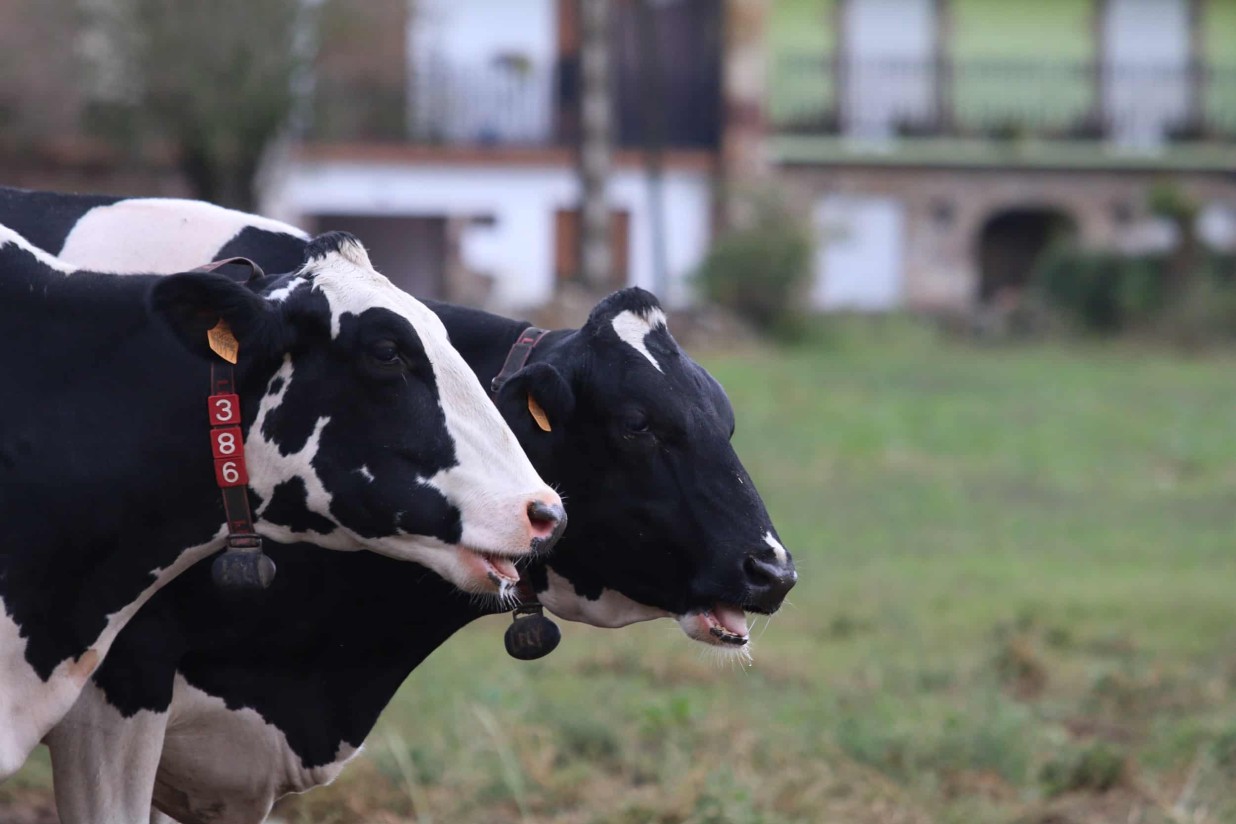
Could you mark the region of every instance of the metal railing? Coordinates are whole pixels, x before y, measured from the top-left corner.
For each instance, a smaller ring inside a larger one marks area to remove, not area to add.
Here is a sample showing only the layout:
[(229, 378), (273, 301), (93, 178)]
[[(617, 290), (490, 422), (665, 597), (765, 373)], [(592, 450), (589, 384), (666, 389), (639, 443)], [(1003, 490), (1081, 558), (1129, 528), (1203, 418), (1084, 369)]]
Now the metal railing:
[[(384, 140), (426, 145), (529, 147), (573, 145), (576, 137), (580, 88), (578, 60), (566, 59), (544, 64), (502, 59), (468, 64), (427, 61), (413, 67), (405, 82), (319, 76), (315, 81), (306, 136), (322, 140)], [(719, 130), (719, 86), (697, 72), (678, 76), (663, 100), (657, 126), (659, 137), (667, 148), (704, 148), (717, 145)], [(614, 141), (618, 147), (638, 147), (647, 139), (649, 106), (644, 90), (629, 73), (614, 72), (612, 97)], [(676, 70), (671, 62), (666, 71)]]
[(1236, 134), (1236, 68), (1198, 64), (1182, 67), (1001, 59), (955, 61), (831, 60), (813, 56), (785, 56), (774, 63), (770, 80), (770, 111), (774, 128), (781, 133), (831, 134), (874, 139), (944, 136), (1007, 140), (1022, 137), (1093, 140), (1108, 139), (1126, 143), (1160, 143), (1164, 141), (1229, 139)]

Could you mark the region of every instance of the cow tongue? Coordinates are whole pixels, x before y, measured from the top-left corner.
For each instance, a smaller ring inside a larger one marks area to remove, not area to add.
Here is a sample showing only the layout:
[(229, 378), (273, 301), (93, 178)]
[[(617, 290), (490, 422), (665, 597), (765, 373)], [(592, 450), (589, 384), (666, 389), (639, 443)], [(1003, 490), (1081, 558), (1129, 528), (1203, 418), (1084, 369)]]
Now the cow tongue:
[(739, 638), (746, 639), (749, 633), (747, 621), (744, 611), (733, 605), (718, 603), (711, 610), (712, 616), (720, 627), (730, 635)]

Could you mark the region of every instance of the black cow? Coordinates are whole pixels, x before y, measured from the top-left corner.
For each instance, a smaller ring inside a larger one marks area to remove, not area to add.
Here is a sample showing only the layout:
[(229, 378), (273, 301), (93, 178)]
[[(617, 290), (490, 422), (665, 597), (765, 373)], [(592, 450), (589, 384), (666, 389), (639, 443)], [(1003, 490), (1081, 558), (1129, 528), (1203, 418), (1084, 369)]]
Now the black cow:
[[(276, 588), (261, 604), (243, 605), (228, 622), (198, 622), (199, 601), (217, 604), (199, 569), (150, 604), (118, 642), (89, 699), (79, 703), (65, 730), (65, 747), (52, 740), (60, 805), (88, 818), (101, 801), (87, 791), (89, 774), (134, 803), (116, 809), (137, 810), (149, 796), (151, 779), (99, 771), (113, 762), (118, 741), (143, 767), (158, 761), (157, 804), (185, 821), (204, 820), (207, 809), (229, 821), (261, 820), (278, 794), (314, 787), (338, 773), (407, 673), (456, 629), (497, 607), (454, 600), (436, 584), (390, 565), (387, 582), (407, 603), (394, 611), (356, 587), (370, 558), (297, 557), (293, 572), (283, 560)], [(551, 559), (529, 565), (525, 577), (543, 603), (560, 616), (606, 627), (673, 615), (692, 638), (742, 653), (747, 649), (745, 610), (775, 611), (795, 579), (793, 568), (744, 469), (729, 445), (734, 416), (720, 386), (677, 347), (651, 294), (631, 288), (602, 301), (582, 329), (551, 332), (533, 349), (527, 365), (503, 384), (496, 401), (535, 464), (569, 498), (573, 522)], [(35, 197), (51, 198), (61, 219), (60, 235), (45, 240), (52, 249), (73, 237), (74, 254), (102, 263), (113, 260), (124, 238), (142, 236), (151, 210), (166, 224), (187, 225), (231, 254), (242, 251), (274, 271), (286, 265), (300, 232), (246, 223), (246, 216), (187, 201), (79, 201), (69, 196), (9, 194), (10, 201), (35, 210)], [(482, 382), (488, 384), (527, 325), (473, 310), (430, 304)], [(285, 597), (295, 600), (291, 627), (269, 622)], [(529, 396), (544, 408), (551, 431), (545, 432), (529, 412)], [(301, 601), (298, 592), (317, 583), (318, 595)], [(269, 630), (255, 636), (250, 629), (258, 619)], [(366, 627), (365, 641), (347, 634)], [(61, 792), (64, 775), (79, 776)]]
[[(244, 465), (231, 451), (242, 441), (258, 533), (336, 549), (371, 549), (433, 568), (460, 586), (478, 593), (510, 588), (517, 578), (511, 561), (552, 541), (562, 520), (560, 498), (540, 480), (433, 314), (372, 270), (362, 247), (350, 235), (329, 234), (304, 244), (296, 274), (255, 284), (237, 283), (217, 273), (190, 272), (167, 277), (105, 274), (74, 270), (0, 225), (0, 322), (10, 338), (0, 362), (4, 401), (0, 408), (0, 780), (17, 770), (35, 745), (70, 708), (122, 628), (148, 598), (193, 562), (223, 547), (227, 532), (218, 478), (244, 483)], [(231, 392), (216, 395), (207, 330), (226, 324), (239, 348)]]

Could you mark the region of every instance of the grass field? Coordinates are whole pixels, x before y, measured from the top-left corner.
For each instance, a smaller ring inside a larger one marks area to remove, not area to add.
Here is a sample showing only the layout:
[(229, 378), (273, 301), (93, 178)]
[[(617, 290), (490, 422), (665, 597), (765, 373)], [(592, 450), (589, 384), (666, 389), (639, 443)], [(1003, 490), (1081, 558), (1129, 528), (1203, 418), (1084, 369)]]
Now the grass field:
[[(503, 616), (475, 623), (441, 649), (405, 684), (361, 758), (335, 785), (281, 805), (278, 814), (288, 822), (578, 822), (582, 824), (1004, 822), (1039, 824), (1236, 822), (1236, 357), (1188, 358), (1127, 347), (982, 348), (940, 341), (926, 328), (890, 322), (841, 328), (812, 348), (704, 358), (730, 392), (739, 416), (736, 443), (799, 565), (801, 580), (785, 610), (757, 628), (754, 667), (715, 661), (665, 621), (610, 632), (565, 624), (563, 646), (543, 662), (519, 663), (502, 654)], [(46, 763), (39, 759), (0, 792), (0, 799), (43, 793)]]

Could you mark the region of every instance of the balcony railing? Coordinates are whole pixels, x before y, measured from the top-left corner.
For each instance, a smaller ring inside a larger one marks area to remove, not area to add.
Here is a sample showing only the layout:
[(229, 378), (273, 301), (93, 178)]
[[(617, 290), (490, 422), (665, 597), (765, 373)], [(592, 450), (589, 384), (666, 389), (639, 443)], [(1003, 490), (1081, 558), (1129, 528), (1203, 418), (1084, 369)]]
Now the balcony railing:
[(772, 69), (770, 109), (774, 127), (778, 132), (839, 135), (862, 139), (886, 139), (896, 137), (970, 137), (992, 139), (1028, 138), (1106, 140), (1129, 144), (1152, 144), (1181, 140), (1221, 140), (1236, 137), (1236, 68), (1199, 65), (1180, 67), (1016, 60), (924, 61), (835, 61), (812, 56), (792, 56), (779, 59)]
[[(316, 80), (308, 136), (320, 140), (384, 140), (426, 145), (529, 147), (573, 145), (578, 135), (579, 61), (569, 59), (548, 63), (498, 59), (474, 64), (425, 62), (412, 69), (405, 83), (319, 76)], [(682, 72), (665, 84), (659, 112), (650, 112), (646, 91), (633, 72), (613, 72), (613, 132), (615, 144), (623, 148), (643, 146), (654, 118), (659, 137), (666, 148), (709, 148), (717, 145), (719, 129), (719, 80), (715, 77), (703, 77), (697, 72)], [(667, 61), (666, 74), (678, 68)]]

